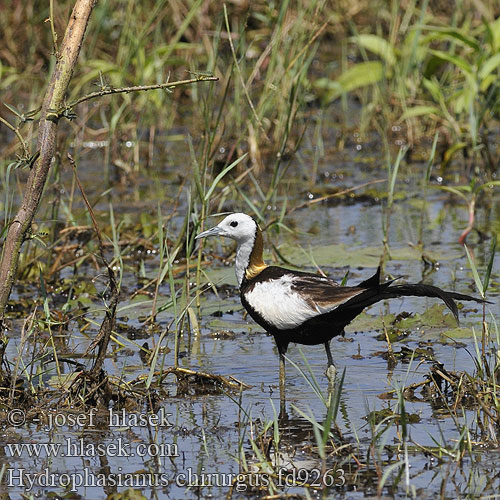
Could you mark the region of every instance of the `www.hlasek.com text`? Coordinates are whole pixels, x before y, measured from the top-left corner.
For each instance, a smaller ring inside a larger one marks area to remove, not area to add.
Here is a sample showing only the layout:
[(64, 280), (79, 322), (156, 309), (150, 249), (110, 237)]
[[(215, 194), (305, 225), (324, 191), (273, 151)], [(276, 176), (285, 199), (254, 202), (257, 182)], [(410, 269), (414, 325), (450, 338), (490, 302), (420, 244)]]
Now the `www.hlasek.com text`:
[(101, 443), (88, 442), (83, 438), (74, 439), (76, 438), (66, 437), (62, 443), (10, 443), (6, 444), (5, 449), (9, 456), (20, 458), (24, 456), (40, 458), (63, 457), (83, 457), (87, 458), (98, 457), (106, 457), (110, 458), (115, 457), (160, 457), (179, 457), (179, 452), (178, 445), (174, 443), (134, 443), (134, 445), (120, 437), (114, 441)]

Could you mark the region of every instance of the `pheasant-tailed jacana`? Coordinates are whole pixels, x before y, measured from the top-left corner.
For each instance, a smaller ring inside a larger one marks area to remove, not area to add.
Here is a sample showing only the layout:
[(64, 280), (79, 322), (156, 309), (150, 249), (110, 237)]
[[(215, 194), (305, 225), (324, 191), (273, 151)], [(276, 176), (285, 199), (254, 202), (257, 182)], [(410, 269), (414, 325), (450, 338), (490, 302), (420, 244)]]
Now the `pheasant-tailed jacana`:
[(341, 286), (333, 280), (308, 272), (297, 271), (275, 266), (267, 266), (262, 259), (263, 249), (263, 238), (260, 228), (253, 218), (243, 213), (235, 213), (228, 216), (216, 226), (197, 235), (197, 239), (212, 236), (224, 236), (237, 241), (235, 271), (240, 290), (241, 302), (252, 318), (268, 332), (274, 336), (280, 356), (280, 397), (284, 400), (285, 374), (285, 354), (290, 342), (308, 345), (324, 344), (328, 360), (327, 376), (331, 381), (335, 376), (335, 369), (329, 343), (332, 338), (338, 335), (344, 335), (344, 327), (348, 324), (368, 306), (385, 299), (407, 296), (419, 296), (440, 298), (452, 312), (458, 322), (458, 311), (454, 299), (484, 302), (469, 295), (445, 291), (437, 287), (423, 284), (395, 284), (391, 281), (380, 283), (380, 267), (373, 276), (355, 286)]

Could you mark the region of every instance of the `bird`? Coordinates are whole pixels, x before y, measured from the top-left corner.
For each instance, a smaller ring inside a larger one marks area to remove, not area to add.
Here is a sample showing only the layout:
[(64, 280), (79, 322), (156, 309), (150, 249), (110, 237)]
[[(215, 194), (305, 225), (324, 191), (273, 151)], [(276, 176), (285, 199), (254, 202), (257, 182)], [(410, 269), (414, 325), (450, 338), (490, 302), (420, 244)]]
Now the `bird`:
[(336, 336), (345, 335), (344, 328), (367, 307), (385, 299), (409, 296), (434, 297), (442, 300), (451, 311), (458, 322), (458, 311), (455, 299), (482, 303), (486, 301), (468, 295), (443, 290), (435, 286), (424, 284), (394, 284), (395, 280), (381, 282), (380, 265), (374, 275), (355, 286), (342, 286), (332, 279), (311, 272), (295, 270), (267, 264), (263, 261), (264, 240), (260, 227), (252, 217), (244, 213), (231, 213), (217, 225), (197, 235), (196, 239), (217, 236), (229, 238), (237, 242), (235, 269), (242, 304), (252, 319), (274, 337), (278, 350), (280, 363), (279, 376), (280, 397), (283, 403), (285, 395), (285, 355), (290, 343), (309, 345), (324, 344), (327, 357), (327, 377), (333, 384), (336, 372), (329, 341)]

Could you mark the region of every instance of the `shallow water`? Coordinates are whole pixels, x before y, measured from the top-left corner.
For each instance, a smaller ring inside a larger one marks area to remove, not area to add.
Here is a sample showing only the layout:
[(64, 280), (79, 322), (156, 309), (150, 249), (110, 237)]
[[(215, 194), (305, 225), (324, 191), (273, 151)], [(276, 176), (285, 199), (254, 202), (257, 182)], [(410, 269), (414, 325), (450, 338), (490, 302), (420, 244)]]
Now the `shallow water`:
[[(222, 498), (239, 470), (239, 441), (250, 465), (256, 461), (249, 440), (260, 424), (274, 419), (279, 409), (278, 358), (273, 339), (244, 315), (238, 298), (233, 268), (211, 260), (204, 271), (221, 293), (205, 292), (201, 309), (201, 333), (181, 337), (180, 366), (237, 378), (252, 387), (240, 393), (177, 395), (174, 377), (170, 376), (158, 392), (159, 406), (168, 415), (162, 426), (143, 426), (134, 421), (110, 422), (110, 414), (99, 411), (88, 425), (68, 426), (68, 414), (49, 410), (55, 423), (49, 431), (43, 415), (40, 422), (23, 422), (21, 412), (4, 431), (1, 463), (5, 465), (4, 482), (15, 497), (25, 490), (43, 499), (49, 492), (64, 493), (59, 481), (72, 480), (77, 497), (97, 499), (128, 486), (140, 487), (149, 498)], [(372, 429), (366, 418), (370, 412), (396, 407), (396, 401), (378, 397), (396, 387), (424, 380), (432, 361), (419, 359), (400, 361), (392, 368), (382, 354), (387, 352), (386, 340), (376, 340), (381, 331), (367, 326), (366, 319), (349, 327), (345, 339), (333, 339), (332, 350), (339, 373), (346, 369), (337, 424), (342, 434), (342, 442), (353, 444), (360, 466), (353, 469), (353, 461), (345, 465), (346, 483), (328, 490), (328, 498), (364, 498), (376, 495), (378, 482), (371, 454), (375, 454), (383, 467), (402, 458), (397, 452), (399, 426), (391, 425), (378, 442), (377, 449), (370, 451)], [(466, 224), (466, 209), (440, 190), (429, 189), (423, 237), (426, 250), (436, 257), (440, 265), (430, 272), (416, 255), (408, 255), (409, 242), (416, 243), (421, 212), (420, 183), (424, 166), (416, 163), (402, 169), (396, 191), (403, 196), (396, 200), (391, 218), (389, 245), (394, 258), (387, 263), (386, 272), (412, 283), (421, 281), (458, 292), (477, 294), (464, 250), (456, 241)], [(295, 212), (283, 221), (299, 230), (293, 236), (283, 230), (272, 238), (290, 262), (314, 270), (310, 252), (321, 269), (340, 281), (350, 267), (350, 285), (373, 275), (381, 253), (383, 211), (378, 200), (336, 204), (320, 203)], [(454, 443), (460, 437), (456, 422), (437, 404), (406, 401), (406, 412), (419, 420), (409, 425), (409, 493), (422, 498), (435, 498), (441, 491), (446, 498), (496, 493), (500, 486), (494, 465), (498, 459), (499, 451), (477, 447), (464, 457), (460, 467), (444, 455), (441, 462), (416, 448)], [(307, 381), (315, 377), (323, 393), (327, 393), (325, 352), (322, 346), (299, 348), (292, 344), (287, 354), (287, 421), (281, 426), (282, 453), (292, 456), (297, 467), (309, 471), (320, 467), (313, 428), (300, 411), (320, 422), (325, 418), (326, 408)], [(128, 381), (150, 371), (140, 358), (138, 346), (147, 341), (150, 347), (159, 341), (159, 334), (148, 335), (138, 318), (151, 310), (151, 300), (135, 299), (131, 308), (124, 292), (119, 303), (118, 322), (141, 330), (140, 338), (118, 338), (122, 345), (104, 363), (107, 373)], [(471, 335), (454, 339), (445, 335), (453, 327), (423, 326), (412, 330), (406, 338), (393, 344), (394, 351), (427, 347), (448, 370), (474, 372), (474, 341)], [(155, 214), (157, 199), (163, 199), (165, 213), (178, 188), (171, 171), (166, 175), (158, 170), (155, 175), (112, 193), (116, 219), (136, 218), (138, 212)], [(316, 187), (324, 187), (336, 171), (344, 172), (340, 185), (348, 187), (384, 177), (371, 166), (379, 161), (375, 149), (373, 162), (365, 162), (367, 147), (358, 152), (355, 140), (344, 153), (323, 159)], [(419, 298), (406, 298), (375, 305), (367, 311), (373, 320), (404, 312), (425, 313), (436, 301)], [(82, 353), (98, 328), (93, 326), (83, 335), (73, 321), (69, 348)], [(482, 315), (481, 309), (467, 303), (460, 313), (462, 327), (474, 327), (479, 335)], [(488, 311), (498, 317), (499, 262), (497, 258), (492, 274), (492, 290)], [(470, 238), (480, 271), (485, 269), (490, 242), (479, 243), (473, 233)], [(43, 446), (37, 458), (34, 449), (15, 450), (14, 443), (61, 445), (50, 458)], [(294, 183), (287, 202), (292, 205), (307, 200), (309, 189)], [(81, 163), (82, 177), (89, 183), (100, 165), (88, 158)], [(205, 254), (227, 255), (230, 246), (220, 242), (209, 242)], [(137, 280), (130, 265), (123, 278), (123, 290), (135, 291)], [(143, 261), (147, 277), (156, 277), (159, 259), (153, 257)], [(238, 491), (247, 488), (241, 484), (233, 490), (233, 498), (261, 497), (262, 492)], [(489, 213), (479, 205), (477, 217), (479, 228), (487, 232)], [(173, 334), (163, 340), (171, 350), (164, 358), (165, 367), (173, 365)], [(163, 329), (174, 319), (171, 310), (158, 315), (158, 322)], [(396, 489), (383, 491), (400, 499), (407, 496), (403, 480)], [(16, 358), (19, 341), (15, 334), (8, 346), (9, 359)], [(57, 375), (53, 365), (47, 365), (43, 378), (48, 383)], [(170, 299), (169, 285), (160, 288), (160, 304)], [(128, 409), (127, 418), (146, 414), (141, 406)], [(465, 409), (463, 419), (472, 422), (476, 411)], [(86, 266), (87, 279), (94, 279), (100, 273)], [(172, 219), (172, 233), (182, 221), (180, 215)], [(302, 493), (304, 489), (295, 486), (284, 491)], [(107, 211), (104, 200), (96, 206)], [(292, 164), (288, 177), (297, 173)], [(129, 473), (138, 473), (130, 483)], [(97, 323), (103, 313), (95, 312)], [(147, 486), (154, 479), (158, 486)]]

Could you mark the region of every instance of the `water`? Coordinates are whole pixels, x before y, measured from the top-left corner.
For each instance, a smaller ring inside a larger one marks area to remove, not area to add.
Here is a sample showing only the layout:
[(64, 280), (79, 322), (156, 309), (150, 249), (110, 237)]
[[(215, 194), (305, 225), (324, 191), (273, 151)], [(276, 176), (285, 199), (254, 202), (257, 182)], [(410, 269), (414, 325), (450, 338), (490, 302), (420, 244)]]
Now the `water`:
[[(205, 272), (221, 293), (205, 292), (202, 303), (201, 332), (180, 338), (180, 367), (233, 377), (251, 386), (240, 393), (225, 391), (178, 395), (175, 377), (171, 374), (154, 393), (154, 410), (167, 416), (158, 426), (142, 404), (133, 404), (135, 387), (123, 385), (123, 395), (129, 395), (126, 418), (142, 418), (144, 422), (110, 420), (108, 410), (97, 410), (91, 420), (69, 421), (88, 418), (89, 412), (76, 408), (73, 414), (57, 409), (57, 401), (33, 414), (20, 407), (14, 414), (3, 411), (12, 420), (4, 428), (2, 443), (3, 484), (17, 497), (24, 491), (44, 499), (50, 492), (74, 498), (102, 498), (115, 491), (135, 486), (151, 498), (223, 498), (233, 484), (232, 498), (260, 498), (267, 490), (236, 481), (243, 452), (251, 469), (259, 462), (250, 440), (262, 444), (274, 436), (272, 423), (260, 442), (259, 433), (279, 412), (278, 358), (273, 339), (243, 314), (235, 285), (234, 269), (212, 259)], [(402, 427), (392, 423), (380, 436), (374, 449), (370, 448), (373, 435), (384, 428), (369, 424), (368, 413), (397, 409), (397, 400), (379, 397), (396, 388), (424, 381), (433, 361), (418, 359), (399, 361), (392, 367), (386, 358), (387, 342), (376, 338), (383, 330), (366, 327), (366, 322), (350, 325), (345, 338), (332, 339), (332, 350), (339, 373), (346, 372), (336, 424), (342, 436), (336, 442), (338, 447), (351, 448), (351, 454), (329, 450), (327, 462), (340, 480), (328, 490), (328, 498), (363, 498), (375, 495), (385, 467), (404, 458), (404, 449), (400, 447)], [(464, 207), (439, 190), (429, 189), (423, 236), (426, 251), (437, 257), (440, 265), (430, 272), (418, 258), (405, 258), (410, 243), (416, 244), (421, 214), (421, 163), (402, 170), (390, 224), (389, 243), (395, 258), (387, 263), (386, 272), (410, 282), (424, 282), (459, 292), (476, 294), (467, 259), (457, 240), (467, 221)], [(379, 199), (348, 203), (318, 203), (294, 212), (283, 221), (299, 231), (293, 235), (283, 230), (272, 235), (275, 243), (294, 263), (315, 269), (309, 254), (316, 252), (321, 270), (341, 281), (349, 265), (351, 285), (372, 275), (381, 252), (383, 211)], [(412, 418), (408, 433), (409, 490), (420, 498), (451, 497), (497, 493), (499, 485), (495, 467), (499, 451), (477, 446), (464, 455), (460, 467), (446, 454), (439, 461), (425, 450), (442, 443), (453, 448), (460, 438), (460, 423), (473, 421), (475, 409), (466, 409), (457, 424), (444, 404), (407, 400), (405, 410)], [(307, 347), (291, 345), (287, 354), (287, 419), (281, 423), (280, 457), (293, 463), (309, 477), (321, 466), (312, 421), (324, 421), (326, 407), (309, 383), (315, 378), (323, 394), (327, 395), (326, 355), (322, 346)], [(150, 334), (139, 319), (151, 310), (150, 298), (137, 297), (132, 303), (147, 302), (130, 308), (128, 298), (137, 288), (137, 262), (126, 260), (118, 316), (123, 329), (105, 363), (105, 370), (116, 381), (129, 382), (150, 371), (139, 355), (141, 344), (156, 345), (162, 331), (173, 321), (172, 312), (158, 314), (159, 331)], [(473, 337), (450, 338), (442, 333), (453, 328), (423, 325), (392, 345), (397, 354), (403, 348), (426, 348), (450, 371), (475, 373)], [(158, 171), (151, 177), (112, 192), (116, 220), (134, 221), (138, 212), (155, 215), (158, 198), (162, 200), (162, 210), (166, 215), (179, 187), (170, 171), (166, 176)], [(362, 161), (367, 149), (357, 152), (354, 141), (352, 148), (338, 156), (329, 155), (321, 169), (317, 187), (330, 178), (325, 172), (345, 171), (342, 185), (354, 186), (374, 179), (373, 165)], [(425, 313), (436, 301), (422, 298), (406, 298), (375, 305), (367, 311), (372, 322), (405, 312)], [(83, 352), (97, 331), (95, 324), (83, 332), (74, 319), (69, 324), (68, 352)], [(478, 306), (467, 304), (460, 314), (462, 327), (474, 327), (480, 335), (482, 312)], [(473, 233), (470, 237), (480, 270), (484, 270), (489, 254), (489, 242), (478, 243)], [(492, 274), (491, 314), (498, 315), (498, 258)], [(141, 254), (147, 277), (156, 277), (159, 261), (155, 254)], [(287, 199), (290, 206), (306, 201), (308, 189), (296, 184)], [(8, 359), (17, 357), (20, 323), (16, 321), (8, 348)], [(158, 359), (167, 367), (173, 364), (174, 338), (170, 333), (162, 340), (171, 351)], [(227, 255), (231, 246), (216, 241), (207, 246), (206, 255)], [(98, 163), (82, 163), (82, 177), (90, 183)], [(58, 377), (52, 362), (41, 376), (47, 385)], [(489, 219), (486, 208), (478, 206), (478, 227), (484, 230)], [(90, 281), (102, 273), (89, 265), (79, 269)], [(402, 499), (407, 493), (404, 479), (393, 491), (383, 491)], [(160, 290), (159, 304), (169, 300), (170, 290), (166, 279)], [(182, 220), (182, 203), (177, 216), (173, 216), (170, 231), (174, 234)], [(320, 251), (328, 245), (343, 245), (343, 254)], [(102, 316), (102, 303), (94, 302), (101, 310), (87, 316), (98, 323)], [(103, 200), (97, 206), (104, 221), (108, 208)], [(303, 488), (296, 486), (283, 488), (288, 493), (303, 493)], [(353, 256), (365, 259), (359, 265), (346, 264)], [(104, 291), (103, 281), (95, 280), (96, 289)], [(386, 488), (393, 483), (394, 474), (387, 477)], [(62, 365), (65, 372), (73, 371), (72, 365)], [(260, 480), (269, 479), (264, 470)], [(69, 267), (62, 275), (71, 276)], [(119, 402), (113, 408), (120, 414)], [(15, 298), (24, 295), (17, 289)]]

